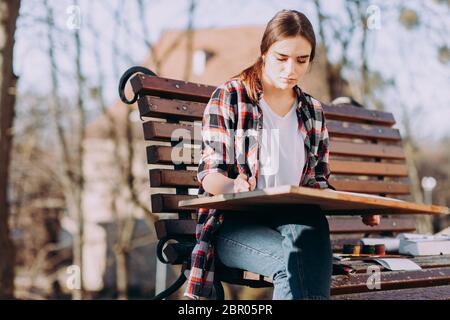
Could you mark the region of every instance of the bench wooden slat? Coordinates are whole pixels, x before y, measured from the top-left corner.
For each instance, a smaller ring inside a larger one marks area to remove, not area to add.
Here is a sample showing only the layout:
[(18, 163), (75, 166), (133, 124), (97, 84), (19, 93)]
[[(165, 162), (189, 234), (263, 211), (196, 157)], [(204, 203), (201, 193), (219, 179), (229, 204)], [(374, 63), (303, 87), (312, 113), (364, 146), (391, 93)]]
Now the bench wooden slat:
[(145, 96), (137, 100), (141, 116), (144, 117), (167, 118), (171, 118), (184, 121), (201, 121), (202, 119), (206, 103), (195, 102), (191, 101), (184, 101), (172, 99), (167, 99), (151, 96)]
[[(375, 176), (398, 177), (407, 177), (408, 175), (406, 165), (402, 164), (377, 163), (373, 162), (344, 161), (336, 160), (330, 160), (330, 165), (333, 175), (358, 175)], [(196, 175), (196, 171), (189, 171), (191, 176)], [(389, 190), (385, 190), (382, 192), (388, 193), (391, 191)]]
[[(333, 234), (360, 233), (400, 232), (409, 232), (415, 229), (415, 222), (413, 218), (382, 217), (380, 225), (373, 227), (368, 226), (363, 224), (360, 217), (327, 217), (329, 225), (330, 231)], [(193, 219), (184, 220), (174, 219), (161, 219), (155, 222), (155, 228), (158, 239), (170, 236), (194, 236), (197, 221)]]
[(172, 187), (195, 188), (199, 187), (196, 171), (188, 170), (190, 171), (179, 170), (181, 171), (175, 171), (167, 169), (151, 169), (150, 172), (150, 187)]
[[(173, 164), (172, 152), (178, 157), (183, 159), (183, 162), (188, 165), (198, 165), (200, 158), (201, 154), (201, 150), (199, 148), (179, 147), (174, 147), (174, 148), (167, 146), (152, 145), (147, 147), (147, 156), (148, 164)], [(187, 159), (191, 159), (190, 161)]]
[[(419, 271), (390, 271), (386, 270), (381, 272), (382, 277), (381, 282), (383, 285), (383, 278), (388, 280), (387, 286), (372, 290), (368, 288), (366, 283), (367, 279), (372, 273), (368, 274), (338, 275), (333, 276), (332, 280), (331, 295), (339, 295), (341, 291), (345, 291), (348, 290), (348, 282), (352, 282), (352, 286), (365, 287), (366, 291), (371, 291), (371, 293), (378, 292), (384, 292), (380, 290), (394, 290), (399, 286), (398, 279), (403, 277), (409, 280), (408, 284), (410, 287), (421, 286), (427, 277), (433, 278), (433, 284), (426, 283), (425, 288), (429, 285), (443, 285), (450, 284), (450, 269), (448, 265), (448, 257), (447, 259), (445, 267), (436, 267), (436, 269), (432, 269), (433, 267), (427, 269), (422, 266), (423, 269)], [(244, 276), (246, 279), (259, 280), (263, 280), (269, 283), (273, 282), (271, 278), (247, 271), (244, 271)], [(351, 280), (343, 285), (340, 281), (344, 277)], [(434, 270), (427, 274), (426, 270)], [(420, 259), (412, 259), (415, 260), (420, 263)], [(441, 278), (436, 279), (436, 274)], [(377, 264), (371, 263), (372, 266)], [(357, 282), (361, 280), (362, 278), (362, 282)], [(380, 269), (383, 270), (382, 266)]]
[(160, 77), (145, 76), (145, 75), (140, 74), (131, 78), (130, 82), (135, 93), (139, 94), (139, 96), (150, 95), (174, 99), (202, 102), (208, 102), (212, 94), (216, 87), (212, 86), (177, 80)]
[(331, 233), (336, 234), (361, 233), (365, 233), (397, 232), (409, 232), (415, 230), (415, 219), (411, 217), (383, 217), (379, 225), (372, 227), (363, 224), (360, 217), (337, 217), (329, 216), (328, 220)]
[(325, 115), (326, 119), (335, 120), (347, 121), (352, 122), (364, 122), (374, 124), (378, 124), (384, 126), (393, 126), (396, 122), (392, 113), (388, 112), (384, 112), (375, 110), (370, 110), (363, 108), (353, 106), (348, 104), (344, 104), (334, 105), (323, 104), (323, 108)]
[[(389, 128), (385, 127), (364, 125), (351, 123), (352, 124), (347, 124), (335, 121), (328, 121), (328, 128), (330, 137), (340, 137), (391, 141), (400, 141), (401, 139), (398, 129)], [(171, 134), (177, 129), (176, 133), (186, 135), (194, 143), (201, 144), (201, 130), (194, 130), (194, 126), (189, 124), (181, 124), (150, 121), (144, 123), (144, 137), (146, 140), (167, 141), (171, 141), (172, 137), (173, 137), (178, 141), (179, 136)]]
[[(337, 275), (333, 276), (331, 290), (332, 299), (340, 300), (353, 299), (377, 299), (378, 297), (388, 299), (409, 299), (413, 298), (422, 299), (435, 299), (437, 293), (443, 295), (443, 299), (448, 299), (450, 292), (448, 290), (450, 283), (450, 268), (448, 267), (449, 257), (432, 257), (432, 259), (445, 259), (439, 264), (447, 267), (437, 267), (437, 265), (426, 265), (429, 261), (430, 257), (417, 257), (413, 259), (417, 263), (425, 269), (414, 271), (382, 271), (380, 275), (381, 283), (381, 288), (372, 290), (367, 287), (367, 281), (370, 274), (359, 274), (347, 276)], [(243, 270), (220, 266), (218, 269), (218, 276), (220, 280), (230, 283), (245, 285), (253, 287), (272, 287), (272, 279), (255, 273)], [(182, 243), (169, 244), (164, 251), (169, 260), (177, 264), (190, 255), (194, 242), (192, 244)]]
[[(145, 96), (137, 100), (141, 117), (169, 118), (186, 121), (201, 121), (206, 104), (198, 102), (173, 99), (168, 99), (152, 96)], [(396, 123), (391, 113), (365, 109), (343, 104), (337, 106), (325, 105), (324, 103), (323, 107), (326, 119), (329, 120), (336, 120), (352, 122), (359, 122), (369, 124), (377, 124), (383, 126), (391, 126)]]
[(151, 197), (151, 207), (153, 213), (159, 213), (182, 212), (191, 212), (196, 211), (191, 209), (179, 208), (177, 203), (182, 200), (190, 200), (199, 197), (192, 195), (185, 195), (163, 194), (152, 194)]
[[(352, 161), (330, 160), (331, 173), (332, 171), (334, 175), (356, 175), (375, 176), (398, 177), (408, 177), (408, 171), (406, 165), (402, 164), (386, 163), (368, 162), (358, 161)], [(192, 171), (191, 170), (192, 174), (196, 171)]]
[(393, 159), (401, 160), (405, 160), (405, 155), (402, 147), (400, 146), (380, 144), (352, 143), (353, 142), (338, 141), (332, 140), (330, 143), (330, 155), (359, 157), (368, 158)]
[[(450, 268), (447, 268), (437, 268), (408, 271), (401, 271), (381, 272), (380, 274), (381, 290), (390, 290), (404, 288), (426, 287), (444, 285), (450, 285)], [(371, 292), (367, 285), (367, 280), (373, 274), (355, 274), (350, 276), (338, 275), (333, 277), (331, 289), (332, 295), (351, 293), (366, 292)]]
[(335, 295), (332, 296), (332, 300), (450, 300), (450, 285), (442, 285), (435, 287), (429, 287), (417, 289), (417, 288), (402, 289), (383, 291), (378, 291), (362, 293)]
[[(420, 256), (414, 257), (409, 259), (419, 265), (421, 268), (426, 269), (437, 268), (450, 267), (450, 255), (440, 255), (436, 256)], [(384, 268), (372, 261), (366, 260), (355, 260), (351, 261), (342, 261), (341, 264), (350, 266), (355, 269), (356, 269), (357, 273), (366, 273), (369, 266), (377, 265), (383, 270)], [(342, 244), (347, 242), (342, 242), (340, 248), (342, 250)]]
[(380, 194), (401, 195), (406, 195), (410, 194), (410, 189), (409, 184), (399, 182), (391, 181), (385, 181), (363, 180), (338, 180), (330, 177), (329, 182), (338, 190), (352, 192), (358, 192), (372, 194)]
[[(330, 156), (349, 156), (365, 158), (373, 158), (384, 159), (401, 160), (405, 159), (402, 147), (377, 144), (365, 144), (337, 141), (332, 141), (330, 144)], [(162, 146), (153, 145), (147, 147), (147, 158), (149, 164), (172, 164), (172, 152), (176, 156), (175, 160), (181, 160), (188, 165), (198, 165), (201, 154), (201, 149), (197, 147), (184, 147), (180, 146), (176, 147)]]
[(386, 127), (371, 125), (365, 125), (354, 123), (346, 123), (338, 121), (332, 120), (327, 120), (327, 126), (330, 137), (347, 137), (351, 138), (372, 139), (384, 140), (393, 141), (400, 141), (401, 137), (398, 129)]
[[(359, 192), (373, 194), (383, 194), (406, 195), (410, 193), (408, 184), (389, 181), (359, 180), (337, 180), (330, 177), (329, 181), (337, 190), (353, 192)], [(160, 188), (166, 187), (171, 188), (171, 187), (190, 188), (198, 188), (199, 185), (197, 177), (197, 172), (193, 170), (180, 171), (176, 171), (169, 169), (150, 169), (150, 186)]]
[[(148, 102), (147, 97), (152, 96), (182, 100), (201, 102), (207, 103), (216, 87), (212, 86), (182, 81), (160, 77), (154, 77), (142, 75), (136, 75), (130, 81), (134, 92), (140, 95), (143, 104)], [(324, 111), (327, 117), (334, 118), (345, 121), (354, 121), (356, 120), (390, 126), (395, 125), (395, 120), (392, 113), (366, 109), (357, 107), (347, 104), (341, 104), (337, 106), (323, 104)], [(142, 107), (141, 116), (148, 116), (148, 112), (152, 112), (152, 107)], [(182, 112), (177, 115), (182, 116), (186, 114)], [(204, 111), (202, 107), (201, 110), (200, 114)]]
[(406, 165), (404, 164), (378, 163), (374, 162), (366, 162), (348, 161), (334, 160), (330, 159), (330, 169), (333, 174), (358, 175), (378, 176), (401, 177), (408, 177), (408, 171)]
[(170, 142), (173, 137), (175, 141), (179, 141), (180, 137), (186, 137), (188, 143), (194, 143), (199, 144), (202, 140), (201, 133), (201, 129), (195, 130), (193, 125), (156, 122), (148, 121), (143, 124), (144, 134), (145, 140), (149, 140), (162, 141)]
[(154, 223), (155, 228), (156, 232), (157, 238), (160, 239), (172, 236), (174, 237), (187, 236), (195, 236), (195, 229), (197, 222), (195, 219), (188, 219), (184, 220), (176, 219), (160, 219)]

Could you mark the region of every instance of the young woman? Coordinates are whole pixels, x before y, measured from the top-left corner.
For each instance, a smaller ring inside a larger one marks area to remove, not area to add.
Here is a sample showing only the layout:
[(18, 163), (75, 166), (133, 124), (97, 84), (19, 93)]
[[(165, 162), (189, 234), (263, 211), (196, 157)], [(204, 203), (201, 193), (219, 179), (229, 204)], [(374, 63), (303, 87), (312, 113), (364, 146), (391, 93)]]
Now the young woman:
[[(202, 124), (202, 156), (198, 167), (199, 193), (203, 196), (246, 191), (281, 185), (297, 185), (320, 189), (335, 188), (328, 183), (329, 170), (329, 138), (321, 103), (302, 91), (297, 84), (306, 73), (315, 55), (316, 40), (312, 25), (305, 15), (293, 10), (284, 10), (277, 13), (269, 22), (265, 30), (260, 47), (261, 54), (256, 63), (216, 89), (205, 109)], [(274, 285), (273, 299), (329, 299), (332, 268), (332, 253), (330, 243), (328, 221), (318, 206), (301, 207), (297, 212), (293, 209), (270, 213), (226, 212), (213, 209), (198, 209), (197, 243), (192, 253), (192, 264), (185, 296), (195, 299), (211, 296), (213, 284), (215, 258), (228, 267), (239, 268), (271, 277)], [(377, 225), (380, 221), (380, 216), (365, 216), (362, 221), (369, 225)]]

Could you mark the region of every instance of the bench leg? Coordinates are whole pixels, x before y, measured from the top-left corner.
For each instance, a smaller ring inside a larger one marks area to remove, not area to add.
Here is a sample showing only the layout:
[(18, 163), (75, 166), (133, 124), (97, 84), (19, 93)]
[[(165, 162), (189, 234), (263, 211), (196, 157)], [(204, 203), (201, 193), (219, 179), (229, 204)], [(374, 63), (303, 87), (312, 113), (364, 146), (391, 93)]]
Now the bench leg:
[(151, 299), (152, 300), (161, 300), (166, 298), (175, 292), (184, 284), (187, 279), (184, 273), (184, 271), (182, 271), (181, 274), (177, 280), (168, 288)]
[(215, 280), (214, 283), (214, 287), (216, 295), (216, 300), (225, 300), (224, 295), (224, 290), (221, 281), (217, 280)]

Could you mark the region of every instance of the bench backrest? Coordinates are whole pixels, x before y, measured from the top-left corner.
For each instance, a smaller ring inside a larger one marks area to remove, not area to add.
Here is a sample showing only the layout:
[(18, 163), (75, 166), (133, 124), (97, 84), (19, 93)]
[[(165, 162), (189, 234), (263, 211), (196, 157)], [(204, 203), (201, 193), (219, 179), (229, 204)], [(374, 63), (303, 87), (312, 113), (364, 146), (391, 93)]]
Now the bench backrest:
[[(178, 213), (180, 219), (192, 219), (190, 223), (173, 221), (158, 222), (157, 227), (158, 239), (170, 231), (184, 235), (193, 234), (195, 229), (195, 217), (192, 212), (180, 209), (177, 205), (179, 201), (195, 197), (198, 186), (196, 171), (201, 150), (201, 122), (204, 109), (215, 87), (142, 74), (137, 74), (131, 80), (133, 91), (138, 97), (139, 112), (143, 120), (144, 138), (150, 143), (147, 147), (147, 157), (149, 165), (158, 165), (158, 168), (150, 169), (150, 187), (168, 191), (151, 195), (151, 208), (153, 213)], [(407, 197), (410, 193), (410, 184), (399, 130), (394, 128), (395, 120), (391, 113), (365, 109), (346, 104), (323, 106), (330, 137), (330, 163), (332, 174), (329, 182), (341, 191), (359, 192), (391, 197)], [(363, 225), (359, 217), (333, 217), (329, 218), (331, 233), (405, 232), (415, 230), (414, 218), (391, 218), (383, 219), (379, 227), (368, 227)], [(182, 156), (183, 163), (173, 163), (174, 155), (178, 162)], [(177, 141), (172, 141), (171, 137), (176, 137)]]

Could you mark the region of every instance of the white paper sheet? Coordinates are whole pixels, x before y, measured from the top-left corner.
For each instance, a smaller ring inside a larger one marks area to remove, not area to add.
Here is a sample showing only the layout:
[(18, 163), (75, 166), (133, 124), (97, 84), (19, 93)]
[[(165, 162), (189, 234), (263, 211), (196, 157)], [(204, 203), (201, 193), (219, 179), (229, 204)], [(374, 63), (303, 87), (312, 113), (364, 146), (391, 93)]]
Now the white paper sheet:
[(382, 258), (378, 259), (373, 260), (380, 264), (387, 269), (394, 271), (415, 270), (421, 270), (422, 268), (414, 262), (412, 260), (400, 258)]

